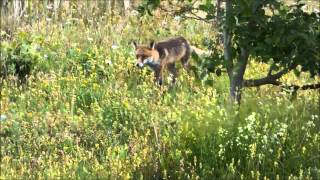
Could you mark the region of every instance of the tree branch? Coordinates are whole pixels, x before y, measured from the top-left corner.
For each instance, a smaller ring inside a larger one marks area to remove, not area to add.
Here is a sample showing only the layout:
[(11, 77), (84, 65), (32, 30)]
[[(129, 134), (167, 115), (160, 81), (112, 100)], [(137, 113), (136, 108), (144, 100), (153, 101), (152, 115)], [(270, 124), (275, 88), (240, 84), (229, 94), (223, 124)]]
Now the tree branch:
[(272, 65), (271, 63), (267, 76), (270, 76), (271, 75), (273, 70), (274, 70), (275, 66), (274, 62)]
[(210, 23), (214, 21), (212, 20), (208, 20), (199, 16), (192, 12), (188, 12), (193, 16), (189, 16), (185, 15), (181, 17), (192, 19), (203, 21), (207, 23)]
[(320, 81), (319, 83), (313, 84), (307, 84), (302, 86), (294, 85), (281, 85), (282, 88), (291, 89), (295, 90), (293, 91), (302, 90), (316, 89), (320, 89)]
[(250, 80), (244, 80), (243, 84), (245, 84), (242, 86), (247, 87), (254, 87), (264, 85), (270, 84), (274, 85), (278, 85), (282, 84), (278, 81), (267, 77), (265, 78)]
[(303, 85), (301, 88), (300, 86), (301, 90), (314, 89), (320, 89), (320, 83), (315, 84)]
[(265, 77), (260, 79), (254, 79), (244, 80), (244, 87), (253, 87), (267, 84), (280, 85), (281, 83), (277, 81), (277, 80), (285, 74), (291, 70), (289, 69), (285, 69), (273, 75), (270, 73), (267, 74), (269, 75)]
[(244, 80), (243, 84), (245, 88), (246, 87), (253, 87), (268, 84), (277, 85), (281, 85), (281, 83), (277, 80), (280, 78), (285, 74), (287, 73), (296, 67), (296, 65), (292, 65), (287, 68), (282, 70), (277, 73), (272, 75), (272, 69), (274, 68), (270, 67), (270, 68), (267, 76), (263, 78), (259, 79), (254, 79)]
[(244, 86), (247, 87), (255, 87), (257, 86), (270, 84), (271, 85), (279, 86), (284, 89), (293, 89), (294, 91), (301, 90), (307, 90), (316, 89), (320, 89), (320, 83), (312, 84), (308, 84), (300, 86), (298, 85), (289, 85), (283, 84), (283, 83), (276, 80), (267, 79), (263, 78), (264, 79), (255, 80), (255, 82), (253, 83), (250, 81), (249, 83), (247, 79), (246, 81), (248, 82), (244, 82)]
[(183, 18), (193, 19), (206, 22), (207, 23), (212, 23), (214, 21), (214, 17), (213, 19), (207, 19), (198, 15), (194, 12), (192, 11), (198, 11), (199, 9), (194, 7), (194, 4), (199, 1), (194, 1), (191, 5), (185, 6), (180, 7), (180, 9), (169, 9), (162, 6), (159, 6), (159, 9), (173, 16), (179, 15)]

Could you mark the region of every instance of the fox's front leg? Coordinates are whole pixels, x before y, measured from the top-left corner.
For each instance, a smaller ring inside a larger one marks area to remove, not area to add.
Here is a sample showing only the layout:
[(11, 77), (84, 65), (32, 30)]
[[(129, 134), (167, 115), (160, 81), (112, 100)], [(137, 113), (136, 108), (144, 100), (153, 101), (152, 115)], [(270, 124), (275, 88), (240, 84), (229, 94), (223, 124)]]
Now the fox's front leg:
[(161, 86), (163, 82), (162, 77), (162, 68), (158, 68), (160, 69), (156, 69), (155, 72), (155, 83), (156, 83)]

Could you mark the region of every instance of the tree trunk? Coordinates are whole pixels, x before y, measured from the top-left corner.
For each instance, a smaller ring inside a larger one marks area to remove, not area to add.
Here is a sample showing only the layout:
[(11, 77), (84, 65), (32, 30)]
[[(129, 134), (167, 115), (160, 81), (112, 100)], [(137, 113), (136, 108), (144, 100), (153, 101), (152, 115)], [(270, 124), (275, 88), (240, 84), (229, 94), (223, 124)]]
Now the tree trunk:
[(128, 10), (129, 12), (130, 7), (131, 9), (130, 0), (123, 0), (123, 2), (124, 8), (123, 6), (124, 12), (124, 16)]
[(241, 92), (243, 85), (243, 78), (245, 70), (247, 65), (248, 59), (249, 54), (247, 49), (243, 48), (241, 48), (241, 53), (235, 65), (234, 64), (232, 54), (232, 35), (230, 27), (230, 24), (232, 16), (232, 0), (226, 0), (225, 9), (225, 16), (223, 32), (224, 57), (227, 63), (227, 71), (230, 83), (230, 98), (232, 102), (235, 102), (240, 103), (241, 97)]
[(0, 3), (0, 7), (1, 5), (0, 10), (1, 16), (4, 16), (8, 14), (8, 4), (9, 4), (8, 0), (1, 0)]
[(13, 1), (13, 11), (14, 9), (13, 16), (15, 20), (20, 19), (21, 15), (22, 16), (24, 12), (24, 5), (25, 5), (24, 1), (20, 1), (16, 0), (18, 1)]
[(219, 35), (217, 36), (220, 36), (216, 39), (216, 43), (218, 44), (222, 44), (220, 43), (223, 42), (223, 33), (220, 32), (223, 32), (222, 26), (223, 20), (223, 14), (221, 8), (221, 0), (217, 0), (216, 5), (216, 20), (214, 20), (212, 24), (213, 24), (213, 28), (218, 29)]
[(227, 70), (229, 77), (231, 76), (233, 65), (232, 51), (231, 42), (232, 34), (231, 36), (231, 31), (229, 25), (230, 19), (231, 21), (231, 16), (232, 4), (231, 0), (226, 0), (226, 13), (224, 22), (223, 35), (224, 56), (224, 57), (227, 62)]
[(124, 0), (119, 0), (118, 3), (119, 3), (118, 7), (119, 5), (118, 9), (119, 7), (119, 11), (122, 17), (123, 16), (125, 15), (125, 4)]
[(99, 8), (98, 6), (99, 10), (99, 16), (101, 16), (105, 15), (105, 14), (107, 11), (108, 5), (106, 4), (108, 4), (107, 0), (99, 0), (97, 1), (98, 3)]
[(243, 87), (243, 79), (247, 64), (249, 54), (247, 49), (241, 48), (241, 53), (237, 62), (232, 70), (232, 73), (230, 77), (229, 75), (230, 85), (230, 97), (232, 101), (232, 102), (236, 102), (239, 104), (240, 104), (241, 98), (241, 91)]
[(115, 0), (111, 0), (111, 16), (114, 16), (114, 14), (116, 2)]
[(59, 11), (62, 1), (61, 3), (61, 1), (63, 0), (54, 0), (53, 5), (55, 14), (56, 13)]
[(71, 0), (71, 2), (70, 0), (71, 6), (69, 6), (71, 12), (71, 16), (72, 18), (76, 18), (78, 16), (77, 12), (78, 14), (77, 8), (78, 10), (78, 5), (76, 0)]
[(221, 21), (223, 16), (221, 8), (221, 0), (217, 0), (216, 5), (216, 15), (217, 19), (216, 17), (217, 21), (217, 26), (220, 27), (221, 27), (220, 24), (221, 26)]
[(138, 0), (130, 0), (130, 8), (133, 9), (137, 8), (139, 4)]

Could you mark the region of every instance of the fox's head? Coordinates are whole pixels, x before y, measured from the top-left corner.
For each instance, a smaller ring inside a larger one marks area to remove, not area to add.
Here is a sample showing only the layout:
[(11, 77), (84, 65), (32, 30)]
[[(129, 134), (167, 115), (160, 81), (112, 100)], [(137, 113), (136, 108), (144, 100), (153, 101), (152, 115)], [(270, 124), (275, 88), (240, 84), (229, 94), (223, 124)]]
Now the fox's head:
[(159, 53), (155, 48), (156, 43), (153, 41), (152, 41), (149, 46), (138, 45), (136, 42), (133, 42), (133, 43), (135, 47), (136, 53), (136, 57), (137, 61), (136, 62), (136, 66), (142, 68), (145, 66), (143, 65), (154, 65), (158, 63), (159, 61)]

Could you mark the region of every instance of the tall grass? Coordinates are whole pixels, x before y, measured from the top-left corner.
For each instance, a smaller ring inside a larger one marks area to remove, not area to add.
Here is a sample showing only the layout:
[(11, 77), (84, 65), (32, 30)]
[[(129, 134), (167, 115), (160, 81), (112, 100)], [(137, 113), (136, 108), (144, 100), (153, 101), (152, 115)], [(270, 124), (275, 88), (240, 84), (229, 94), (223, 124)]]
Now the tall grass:
[[(162, 15), (152, 16), (130, 16), (126, 17), (114, 16), (104, 16), (88, 23), (80, 18), (72, 18), (66, 15), (63, 21), (51, 22), (40, 20), (37, 25), (20, 26), (12, 38), (3, 39), (1, 46), (2, 60), (10, 67), (1, 85), (1, 113), (2, 117), (0, 130), (1, 144), (1, 179), (48, 178), (64, 178), (151, 179), (155, 178), (172, 179), (319, 179), (320, 173), (320, 131), (319, 109), (320, 97), (318, 91), (300, 91), (295, 97), (272, 86), (244, 90), (243, 100), (239, 109), (231, 109), (228, 104), (228, 79), (225, 75), (218, 77), (210, 75), (213, 85), (207, 85), (181, 69), (177, 85), (171, 86), (168, 79), (161, 88), (154, 85), (152, 72), (148, 69), (140, 70), (134, 67), (135, 58), (133, 46), (129, 42), (137, 39), (145, 43), (150, 39), (158, 40), (170, 36), (181, 35), (186, 37), (191, 43), (201, 47), (208, 39), (215, 38), (215, 33), (209, 25), (191, 20), (183, 21)], [(14, 61), (23, 61), (30, 65), (30, 71), (25, 83), (20, 84), (14, 70)], [(253, 70), (248, 72), (247, 77), (257, 77), (267, 70), (262, 64), (250, 64)], [(287, 82), (303, 83), (313, 81), (304, 73), (298, 80), (292, 73), (282, 79)]]

